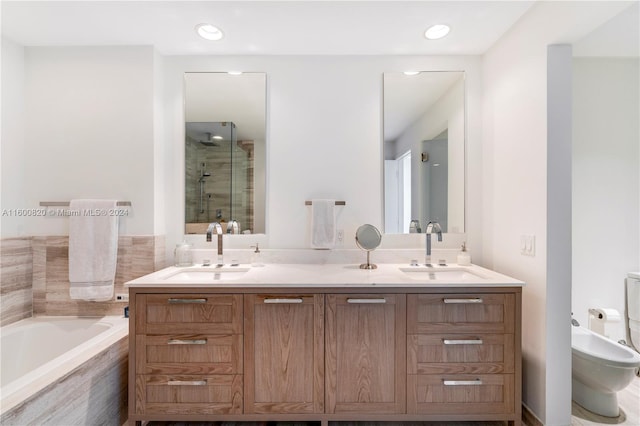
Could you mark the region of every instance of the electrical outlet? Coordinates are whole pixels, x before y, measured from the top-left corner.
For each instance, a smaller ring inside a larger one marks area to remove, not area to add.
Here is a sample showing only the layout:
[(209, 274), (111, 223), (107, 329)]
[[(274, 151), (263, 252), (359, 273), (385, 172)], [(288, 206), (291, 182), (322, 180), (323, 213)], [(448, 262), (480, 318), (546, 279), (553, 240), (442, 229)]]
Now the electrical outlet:
[(342, 229), (338, 229), (336, 233), (336, 237), (338, 244), (338, 245), (342, 246), (344, 242), (344, 230)]
[(127, 293), (119, 293), (117, 294), (116, 295), (116, 301), (125, 302), (129, 301), (129, 294)]

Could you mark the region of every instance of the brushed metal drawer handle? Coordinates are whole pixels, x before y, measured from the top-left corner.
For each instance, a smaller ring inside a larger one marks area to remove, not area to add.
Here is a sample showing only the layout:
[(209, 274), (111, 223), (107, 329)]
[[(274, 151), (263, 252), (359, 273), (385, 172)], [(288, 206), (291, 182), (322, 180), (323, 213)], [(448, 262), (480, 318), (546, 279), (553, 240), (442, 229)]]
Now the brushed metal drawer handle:
[(207, 385), (207, 381), (205, 380), (194, 380), (190, 381), (176, 380), (171, 380), (167, 382), (167, 385), (172, 386), (178, 386), (176, 385), (185, 386), (203, 386)]
[(300, 298), (265, 298), (263, 302), (263, 303), (268, 304), (295, 304), (302, 303), (304, 299)]
[(168, 342), (169, 345), (203, 345), (207, 344), (207, 339), (169, 339)]
[(443, 342), (446, 345), (482, 345), (484, 340), (480, 339), (467, 339), (469, 340), (461, 339), (444, 339)]
[(386, 299), (384, 298), (348, 298), (346, 303), (353, 304), (382, 304), (386, 303)]
[(443, 300), (445, 304), (468, 304), (483, 303), (483, 299), (481, 298), (445, 298)]
[(446, 386), (467, 386), (471, 385), (472, 386), (481, 385), (483, 384), (481, 380), (480, 379), (476, 379), (474, 380), (443, 380), (443, 384)]
[(192, 299), (186, 298), (169, 298), (168, 301), (169, 304), (203, 304), (207, 303), (207, 299), (205, 298), (196, 298)]

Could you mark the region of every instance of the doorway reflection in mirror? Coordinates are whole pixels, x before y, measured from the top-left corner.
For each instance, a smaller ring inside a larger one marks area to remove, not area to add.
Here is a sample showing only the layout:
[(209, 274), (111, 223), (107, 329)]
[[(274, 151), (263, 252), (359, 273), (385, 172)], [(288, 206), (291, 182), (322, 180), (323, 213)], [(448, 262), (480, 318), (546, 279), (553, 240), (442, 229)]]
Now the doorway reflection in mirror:
[(465, 127), (464, 72), (422, 72), (410, 76), (400, 72), (384, 73), (384, 213), (385, 233), (416, 233), (420, 225), (436, 220), (441, 226), (443, 232), (464, 233), (465, 159)]

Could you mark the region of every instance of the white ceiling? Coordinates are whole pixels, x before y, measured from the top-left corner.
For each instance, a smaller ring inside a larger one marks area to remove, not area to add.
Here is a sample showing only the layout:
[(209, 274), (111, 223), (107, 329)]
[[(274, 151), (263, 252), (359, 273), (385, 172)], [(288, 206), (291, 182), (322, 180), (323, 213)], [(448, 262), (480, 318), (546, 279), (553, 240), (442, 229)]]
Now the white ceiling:
[[(2, 1), (2, 34), (24, 46), (89, 45), (154, 45), (161, 54), (170, 55), (205, 54), (271, 55), (302, 54), (357, 54), (474, 55), (484, 53), (530, 8), (532, 1), (235, 1)], [(201, 40), (194, 32), (195, 25), (204, 22), (212, 23), (222, 29), (225, 36), (220, 42)], [(423, 35), (425, 30), (435, 23), (445, 23), (453, 27), (450, 35), (443, 40), (429, 41)]]
[[(3, 36), (25, 46), (106, 45), (153, 45), (159, 53), (166, 55), (320, 55), (482, 55), (518, 21), (537, 2), (516, 0), (504, 1), (427, 1), (246, 1), (242, 0), (230, 1), (53, 1), (0, 1)], [(574, 55), (579, 56), (638, 56), (640, 39), (638, 1), (620, 14), (574, 44)], [(206, 41), (195, 35), (194, 26), (203, 22), (213, 23), (223, 30), (225, 37), (219, 42)], [(431, 24), (446, 23), (453, 28), (445, 39), (429, 41), (422, 34)], [(405, 107), (400, 116), (408, 116), (409, 102), (401, 101), (396, 105)], [(584, 6), (589, 7), (589, 1), (583, 1)]]

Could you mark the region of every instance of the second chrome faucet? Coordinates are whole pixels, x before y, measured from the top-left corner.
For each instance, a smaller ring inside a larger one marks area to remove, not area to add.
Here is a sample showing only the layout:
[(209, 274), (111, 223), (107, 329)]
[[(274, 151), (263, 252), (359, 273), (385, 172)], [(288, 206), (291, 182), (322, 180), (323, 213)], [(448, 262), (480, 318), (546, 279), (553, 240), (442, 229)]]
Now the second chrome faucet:
[(223, 235), (222, 226), (217, 222), (213, 222), (208, 225), (206, 236), (206, 241), (211, 243), (212, 239), (212, 234), (217, 234), (217, 246), (218, 264), (220, 265), (224, 263), (223, 258)]
[[(206, 241), (211, 243), (213, 234), (217, 234), (217, 245), (218, 265), (222, 265), (224, 263), (223, 256), (223, 230), (221, 224), (217, 222), (213, 222), (208, 225), (206, 236)], [(231, 220), (227, 225), (227, 233), (232, 234), (239, 234), (239, 225), (237, 221)]]
[(427, 225), (425, 230), (426, 236), (426, 246), (425, 265), (429, 267), (433, 266), (432, 265), (431, 260), (431, 234), (436, 233), (438, 241), (442, 241), (442, 231), (440, 226), (437, 222), (433, 222), (429, 221)]

